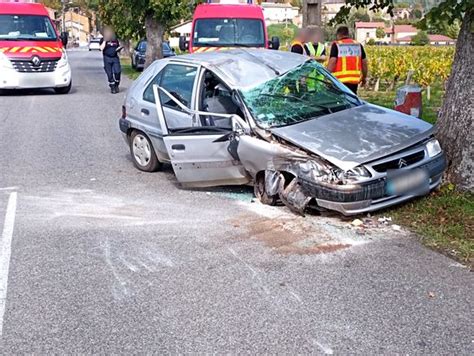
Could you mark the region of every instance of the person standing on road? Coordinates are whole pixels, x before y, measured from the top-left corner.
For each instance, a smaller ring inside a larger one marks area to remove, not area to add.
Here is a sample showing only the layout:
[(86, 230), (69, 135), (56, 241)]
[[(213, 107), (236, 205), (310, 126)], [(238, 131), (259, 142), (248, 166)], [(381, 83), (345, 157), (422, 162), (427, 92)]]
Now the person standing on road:
[(314, 27), (308, 29), (308, 42), (305, 43), (305, 47), (307, 54), (320, 63), (324, 63), (326, 60), (326, 53), (325, 44), (321, 43), (322, 37), (322, 31), (318, 28)]
[(100, 48), (103, 54), (104, 68), (107, 75), (108, 81), (112, 94), (119, 93), (119, 87), (121, 76), (121, 66), (119, 57), (119, 53), (121, 49), (119, 42), (116, 37), (114, 31), (110, 28), (106, 28), (104, 31), (104, 36), (100, 42)]
[(358, 84), (365, 84), (368, 71), (368, 65), (364, 48), (361, 44), (350, 38), (349, 34), (349, 30), (347, 26), (342, 26), (337, 29), (336, 36), (336, 41), (331, 44), (330, 57), (328, 65), (328, 70), (333, 73), (334, 76), (356, 94), (357, 94)]

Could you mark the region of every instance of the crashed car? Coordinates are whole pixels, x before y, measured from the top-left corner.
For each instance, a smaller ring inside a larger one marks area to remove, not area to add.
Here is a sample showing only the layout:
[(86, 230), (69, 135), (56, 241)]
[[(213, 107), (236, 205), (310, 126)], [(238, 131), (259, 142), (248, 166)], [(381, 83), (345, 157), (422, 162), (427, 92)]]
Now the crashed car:
[(303, 214), (307, 208), (336, 211), (346, 215), (354, 215), (388, 207), (427, 193), (439, 185), (446, 166), (445, 156), (438, 142), (434, 137), (432, 125), (416, 118), (364, 102), (338, 81), (320, 64), (304, 56), (285, 52), (260, 49), (234, 49), (234, 50), (186, 55), (156, 61), (134, 83), (127, 94), (119, 124), (129, 147), (134, 164), (140, 170), (150, 172), (158, 170), (164, 162), (171, 163), (177, 179), (182, 185), (190, 187), (253, 184), (256, 197), (266, 204), (276, 204), (281, 201), (295, 212)]

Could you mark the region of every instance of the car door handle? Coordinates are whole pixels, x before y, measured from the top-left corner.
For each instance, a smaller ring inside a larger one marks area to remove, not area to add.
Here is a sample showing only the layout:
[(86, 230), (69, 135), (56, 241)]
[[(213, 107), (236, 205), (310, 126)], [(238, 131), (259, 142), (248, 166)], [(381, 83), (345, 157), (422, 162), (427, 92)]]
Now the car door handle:
[(179, 151), (184, 151), (185, 149), (185, 145), (181, 144), (175, 144), (171, 146), (172, 150)]
[(151, 112), (147, 109), (141, 109), (141, 113), (148, 116), (150, 113)]

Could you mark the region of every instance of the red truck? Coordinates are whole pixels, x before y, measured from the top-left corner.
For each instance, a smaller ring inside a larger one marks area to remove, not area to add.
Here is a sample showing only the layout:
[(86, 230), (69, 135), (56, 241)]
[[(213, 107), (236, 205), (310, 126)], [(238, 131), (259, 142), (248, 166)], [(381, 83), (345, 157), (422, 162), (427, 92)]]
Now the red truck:
[(269, 41), (262, 8), (259, 5), (253, 4), (251, 0), (246, 3), (242, 3), (237, 0), (233, 4), (228, 0), (223, 3), (216, 3), (210, 2), (198, 5), (195, 10), (193, 18), (191, 38), (189, 40), (182, 36), (179, 43), (180, 50), (195, 53), (220, 50), (237, 47), (264, 48), (278, 49), (280, 45), (279, 38), (275, 36)]
[(11, 2), (0, 0), (0, 89), (52, 88), (59, 94), (65, 94), (70, 91), (72, 83), (71, 70), (65, 48), (67, 41), (67, 34), (59, 35), (45, 7), (41, 4), (25, 2)]

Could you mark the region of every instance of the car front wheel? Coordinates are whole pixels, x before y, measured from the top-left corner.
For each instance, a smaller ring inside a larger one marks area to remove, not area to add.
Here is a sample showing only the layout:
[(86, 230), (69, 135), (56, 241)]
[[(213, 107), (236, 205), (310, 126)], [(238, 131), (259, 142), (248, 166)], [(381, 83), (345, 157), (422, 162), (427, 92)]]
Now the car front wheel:
[(262, 204), (274, 206), (277, 205), (279, 197), (277, 195), (273, 196), (267, 194), (265, 187), (265, 172), (261, 172), (256, 176), (254, 184), (254, 194), (257, 199), (259, 199)]
[(136, 167), (140, 170), (146, 172), (154, 172), (161, 168), (161, 164), (158, 160), (151, 143), (147, 136), (143, 133), (139, 131), (133, 131), (130, 137), (130, 150), (133, 162)]

